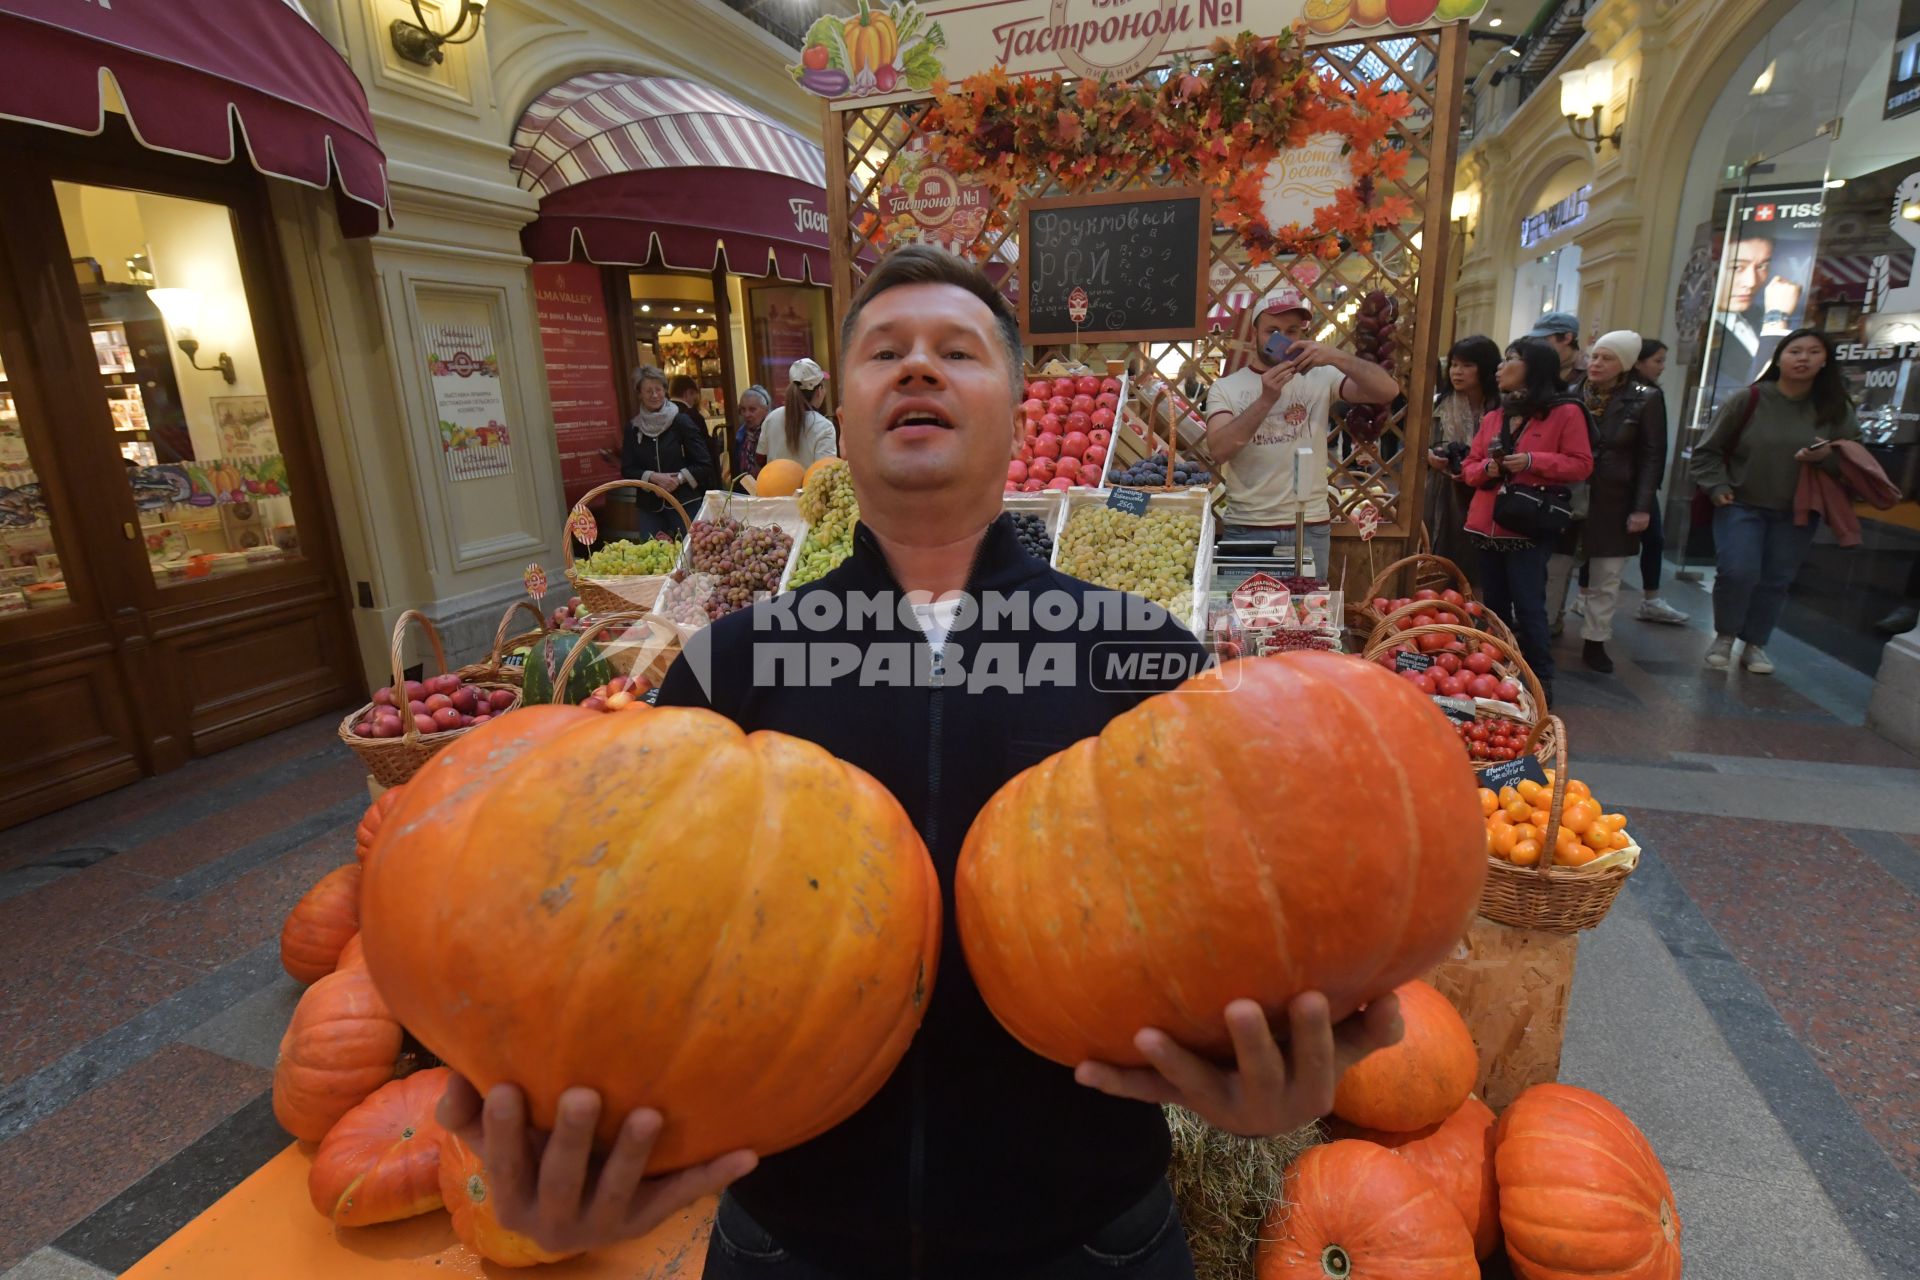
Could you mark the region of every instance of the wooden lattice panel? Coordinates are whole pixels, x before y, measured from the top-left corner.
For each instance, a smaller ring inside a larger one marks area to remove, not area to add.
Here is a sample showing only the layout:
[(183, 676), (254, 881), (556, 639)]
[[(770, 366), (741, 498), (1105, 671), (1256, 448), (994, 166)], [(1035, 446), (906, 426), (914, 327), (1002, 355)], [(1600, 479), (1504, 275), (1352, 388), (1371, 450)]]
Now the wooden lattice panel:
[[(1214, 234), (1210, 254), (1210, 328), (1192, 342), (1131, 345), (1132, 360), (1171, 383), (1194, 371), (1205, 384), (1247, 362), (1252, 314), (1245, 304), (1286, 280), (1297, 286), (1313, 310), (1315, 337), (1351, 350), (1359, 301), (1376, 288), (1395, 302), (1397, 322), (1392, 341), (1393, 369), (1405, 393), (1376, 442), (1354, 440), (1336, 423), (1329, 454), (1331, 500), (1336, 510), (1336, 561), (1359, 562), (1351, 576), (1356, 587), (1370, 575), (1366, 566), (1394, 559), (1418, 536), (1431, 404), (1439, 355), (1441, 287), (1421, 289), (1421, 280), (1444, 282), (1457, 118), (1465, 51), (1465, 31), (1458, 23), (1442, 30), (1362, 40), (1312, 49), (1316, 69), (1351, 88), (1365, 82), (1407, 92), (1414, 107), (1395, 136), (1409, 158), (1403, 179), (1376, 178), (1380, 196), (1404, 195), (1412, 210), (1408, 220), (1350, 248), (1333, 262), (1287, 257), (1256, 267), (1235, 235)], [(897, 245), (879, 206), (895, 157), (914, 143), (928, 104), (924, 101), (828, 113), (829, 191), (847, 193), (833, 211), (836, 325), (870, 263)], [(1004, 228), (984, 231), (974, 249), (1014, 297), (1020, 285), (1016, 217), (1008, 217)], [(1077, 194), (1166, 186), (1163, 173), (1144, 168), (1121, 178), (1074, 188)], [(1350, 517), (1362, 501), (1371, 501), (1380, 514), (1378, 537), (1363, 547)], [(1044, 178), (1021, 191), (1022, 200), (1063, 193), (1066, 189)]]

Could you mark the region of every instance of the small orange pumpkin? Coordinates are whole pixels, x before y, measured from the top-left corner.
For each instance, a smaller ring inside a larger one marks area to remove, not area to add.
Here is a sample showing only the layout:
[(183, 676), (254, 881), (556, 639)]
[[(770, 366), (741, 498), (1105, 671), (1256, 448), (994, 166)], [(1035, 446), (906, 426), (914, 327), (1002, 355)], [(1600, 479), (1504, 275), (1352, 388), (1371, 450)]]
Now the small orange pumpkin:
[(403, 1041), (402, 1027), (376, 989), (364, 964), (326, 974), (302, 995), (280, 1044), (273, 1085), (273, 1109), (281, 1125), (299, 1139), (319, 1143), (338, 1120), (394, 1076)]
[(1474, 1239), (1476, 1258), (1490, 1257), (1501, 1244), (1497, 1182), (1494, 1169), (1493, 1112), (1476, 1097), (1471, 1097), (1442, 1123), (1406, 1133), (1367, 1129), (1336, 1120), (1329, 1126), (1336, 1137), (1365, 1140), (1390, 1149), (1417, 1166), (1455, 1205)]
[(296, 981), (309, 985), (336, 969), (342, 948), (359, 930), (359, 896), (363, 871), (358, 862), (337, 868), (322, 878), (297, 902), (285, 919), (279, 943), (283, 967)]
[(1415, 979), (1396, 988), (1405, 1034), (1398, 1044), (1371, 1054), (1346, 1071), (1335, 1088), (1334, 1114), (1361, 1127), (1404, 1133), (1438, 1124), (1459, 1109), (1474, 1088), (1478, 1072), (1478, 1053), (1466, 1024), (1452, 1004), (1431, 985)]
[(1571, 1275), (1586, 1280), (1679, 1280), (1682, 1274), (1681, 1227), (1670, 1182), (1646, 1137), (1619, 1108), (1595, 1092), (1559, 1084), (1540, 1084), (1525, 1090), (1503, 1113), (1495, 1129), (1495, 1164), (1499, 1187), (1500, 1217), (1510, 1261), (1518, 1280), (1554, 1280)]
[(1263, 1225), (1255, 1256), (1255, 1275), (1262, 1280), (1480, 1280), (1472, 1240), (1454, 1207), (1424, 1173), (1392, 1152), (1371, 1143), (1345, 1140), (1309, 1149), (1290, 1168), (1285, 1195), (1277, 1198)]
[(438, 1182), (440, 1199), (450, 1214), (456, 1236), (484, 1260), (506, 1267), (526, 1267), (561, 1261), (574, 1254), (546, 1251), (528, 1236), (503, 1228), (498, 1219), (489, 1180), (479, 1155), (451, 1131), (441, 1129), (439, 1136)]
[(357, 966), (364, 967), (364, 951), (357, 930), (342, 948), (336, 969), (344, 969)]
[(346, 1114), (328, 1132), (314, 1158), (309, 1177), (309, 1193), (315, 1208), (339, 1226), (362, 1226), (412, 1217), (442, 1206), (439, 1175), (441, 1128), (434, 1115), (452, 1072), (438, 1067), (386, 1083)]
[(364, 864), (369, 856), (385, 817), (399, 803), (404, 791), (404, 783), (389, 788), (371, 803), (356, 829), (355, 848), (357, 861)]

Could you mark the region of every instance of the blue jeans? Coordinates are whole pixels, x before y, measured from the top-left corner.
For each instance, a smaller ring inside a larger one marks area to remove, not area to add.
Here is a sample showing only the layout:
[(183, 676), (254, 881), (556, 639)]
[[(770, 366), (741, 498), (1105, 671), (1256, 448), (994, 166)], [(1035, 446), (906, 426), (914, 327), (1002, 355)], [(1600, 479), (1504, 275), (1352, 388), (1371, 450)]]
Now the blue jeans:
[(1481, 550), (1481, 587), (1484, 603), (1510, 625), (1520, 643), (1523, 657), (1544, 686), (1554, 678), (1547, 604), (1547, 572), (1553, 549), (1552, 540), (1544, 540), (1513, 549)]
[(1793, 512), (1734, 503), (1714, 509), (1713, 522), (1717, 569), (1712, 595), (1715, 630), (1719, 636), (1734, 636), (1753, 646), (1767, 643), (1783, 611), (1790, 586), (1811, 547), (1820, 517), (1811, 514), (1806, 526), (1795, 525)]
[[(1074, 1251), (1034, 1267), (1012, 1270), (988, 1264), (976, 1274), (1000, 1280), (1194, 1280), (1194, 1265), (1171, 1189), (1164, 1183)], [(702, 1274), (706, 1280), (839, 1280), (838, 1276), (788, 1252), (728, 1195), (722, 1195)], [(938, 1265), (931, 1270), (952, 1270)]]

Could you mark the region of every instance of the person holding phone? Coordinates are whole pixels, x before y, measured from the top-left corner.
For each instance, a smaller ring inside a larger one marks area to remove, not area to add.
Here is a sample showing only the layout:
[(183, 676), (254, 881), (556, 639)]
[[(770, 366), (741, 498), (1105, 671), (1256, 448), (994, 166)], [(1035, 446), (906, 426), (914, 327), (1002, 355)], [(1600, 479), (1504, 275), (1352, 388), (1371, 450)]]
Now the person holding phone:
[(1818, 527), (1818, 513), (1809, 513), (1806, 524), (1796, 523), (1794, 503), (1802, 463), (1815, 463), (1837, 476), (1842, 473), (1831, 442), (1860, 438), (1859, 424), (1839, 369), (1831, 339), (1815, 329), (1801, 328), (1784, 335), (1758, 382), (1725, 402), (1691, 460), (1692, 475), (1712, 503), (1717, 569), (1713, 590), (1715, 637), (1703, 660), (1710, 669), (1731, 667), (1735, 639), (1743, 641), (1742, 664), (1752, 674), (1770, 674), (1775, 668), (1764, 648), (1784, 609), (1789, 588), (1809, 550)]
[(1318, 575), (1330, 574), (1331, 530), (1327, 450), (1334, 401), (1374, 405), (1390, 404), (1401, 392), (1391, 371), (1309, 337), (1313, 313), (1298, 289), (1282, 286), (1261, 299), (1253, 326), (1254, 353), (1246, 367), (1215, 381), (1208, 397), (1206, 443), (1227, 494), (1220, 541), (1265, 541), (1292, 547), (1296, 519), (1305, 516), (1307, 541)]

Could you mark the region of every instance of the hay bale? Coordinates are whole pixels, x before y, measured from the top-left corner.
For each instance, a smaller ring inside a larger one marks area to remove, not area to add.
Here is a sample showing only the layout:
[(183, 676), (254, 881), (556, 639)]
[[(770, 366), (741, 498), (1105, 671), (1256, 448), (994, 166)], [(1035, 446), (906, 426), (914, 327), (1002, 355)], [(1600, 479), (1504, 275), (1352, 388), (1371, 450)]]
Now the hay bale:
[(1165, 1108), (1174, 1143), (1169, 1176), (1195, 1260), (1197, 1280), (1254, 1280), (1253, 1257), (1263, 1219), (1281, 1189), (1285, 1167), (1304, 1150), (1326, 1139), (1318, 1124), (1273, 1139), (1246, 1139), (1219, 1131), (1183, 1108)]

